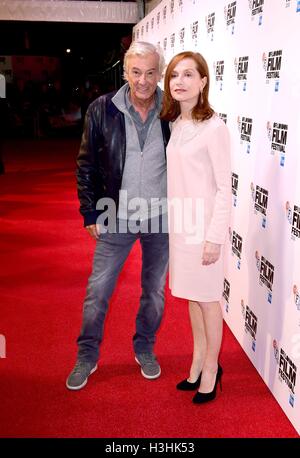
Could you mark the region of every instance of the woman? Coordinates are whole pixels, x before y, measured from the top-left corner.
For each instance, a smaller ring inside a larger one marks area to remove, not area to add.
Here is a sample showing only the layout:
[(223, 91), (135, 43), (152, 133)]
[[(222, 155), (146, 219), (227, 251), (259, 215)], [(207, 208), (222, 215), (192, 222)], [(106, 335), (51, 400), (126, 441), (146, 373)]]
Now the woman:
[(209, 85), (209, 75), (207, 63), (201, 54), (192, 52), (183, 52), (173, 57), (167, 68), (165, 76), (165, 91), (161, 117), (166, 120), (173, 121), (171, 136), (167, 149), (168, 194), (170, 245), (170, 287), (173, 295), (189, 300), (189, 312), (194, 342), (193, 357), (189, 377), (178, 384), (177, 388), (181, 390), (193, 390), (199, 388), (193, 399), (193, 403), (200, 404), (214, 399), (223, 371), (218, 361), (222, 337), (223, 318), (220, 303), (223, 287), (224, 274), (223, 259), (223, 247), (228, 231), (231, 203), (231, 177), (229, 137), (227, 128), (223, 121), (215, 114), (208, 101)]

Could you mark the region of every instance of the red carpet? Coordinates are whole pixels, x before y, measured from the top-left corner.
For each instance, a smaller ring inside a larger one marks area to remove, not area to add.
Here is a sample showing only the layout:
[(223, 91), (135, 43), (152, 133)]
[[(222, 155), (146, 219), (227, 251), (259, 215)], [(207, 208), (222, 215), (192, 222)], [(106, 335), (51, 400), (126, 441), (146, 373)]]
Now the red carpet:
[(158, 380), (148, 381), (143, 378), (133, 356), (131, 344), (139, 295), (140, 257), (139, 245), (135, 246), (126, 264), (113, 297), (107, 319), (99, 369), (90, 379), (86, 388), (79, 392), (70, 392), (65, 387), (65, 380), (76, 359), (76, 340), (81, 324), (82, 303), (91, 266), (94, 242), (85, 232), (78, 211), (74, 170), (78, 144), (77, 140), (52, 140), (35, 142), (11, 142), (7, 144), (5, 156), (6, 174), (0, 177), (1, 262), (0, 267), (0, 333), (6, 337), (6, 358), (0, 360), (0, 437), (175, 437), (243, 438), (262, 437), (299, 437), (226, 325), (221, 360), (224, 370), (223, 389), (215, 401), (202, 406), (196, 406), (191, 403), (192, 393), (177, 392), (175, 388), (176, 383), (186, 376), (190, 361), (191, 341), (186, 302), (171, 297), (167, 290), (166, 311), (158, 337), (156, 352), (162, 367), (162, 375)]

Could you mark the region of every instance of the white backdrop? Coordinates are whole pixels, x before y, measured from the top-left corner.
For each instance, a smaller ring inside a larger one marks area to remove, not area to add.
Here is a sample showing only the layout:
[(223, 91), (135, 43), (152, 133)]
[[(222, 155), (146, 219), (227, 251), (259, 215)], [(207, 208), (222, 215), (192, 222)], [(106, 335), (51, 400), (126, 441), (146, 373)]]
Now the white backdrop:
[(223, 306), (224, 318), (248, 356), (299, 433), (300, 429), (300, 239), (300, 179), (299, 166), (300, 146), (300, 72), (298, 47), (300, 42), (300, 0), (291, 0), (163, 0), (153, 11), (134, 27), (134, 39), (159, 43), (164, 50), (167, 63), (174, 54), (184, 50), (192, 50), (201, 52), (209, 64), (211, 80), (210, 100), (215, 110), (228, 123), (232, 141), (232, 217), (229, 231)]

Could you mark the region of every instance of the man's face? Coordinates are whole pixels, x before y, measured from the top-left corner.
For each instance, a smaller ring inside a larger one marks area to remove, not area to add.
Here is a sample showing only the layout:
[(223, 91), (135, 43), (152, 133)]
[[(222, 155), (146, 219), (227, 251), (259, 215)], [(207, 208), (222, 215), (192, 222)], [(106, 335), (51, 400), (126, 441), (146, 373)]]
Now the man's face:
[(159, 70), (158, 72), (159, 63), (159, 59), (158, 54), (155, 53), (144, 56), (135, 56), (129, 57), (127, 63), (126, 76), (130, 89), (132, 97), (143, 101), (147, 100), (151, 98), (155, 92), (158, 83), (160, 79)]

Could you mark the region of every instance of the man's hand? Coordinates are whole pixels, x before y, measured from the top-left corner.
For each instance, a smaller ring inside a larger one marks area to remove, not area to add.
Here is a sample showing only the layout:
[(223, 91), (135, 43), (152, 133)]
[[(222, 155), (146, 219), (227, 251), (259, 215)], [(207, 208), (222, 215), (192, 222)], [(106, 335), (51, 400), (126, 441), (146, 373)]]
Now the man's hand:
[(99, 239), (100, 233), (100, 226), (95, 224), (93, 225), (86, 226), (86, 229), (91, 236), (92, 237), (97, 240)]
[(204, 245), (202, 260), (202, 265), (209, 265), (216, 262), (219, 258), (220, 257), (221, 245), (206, 241)]

